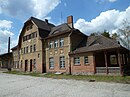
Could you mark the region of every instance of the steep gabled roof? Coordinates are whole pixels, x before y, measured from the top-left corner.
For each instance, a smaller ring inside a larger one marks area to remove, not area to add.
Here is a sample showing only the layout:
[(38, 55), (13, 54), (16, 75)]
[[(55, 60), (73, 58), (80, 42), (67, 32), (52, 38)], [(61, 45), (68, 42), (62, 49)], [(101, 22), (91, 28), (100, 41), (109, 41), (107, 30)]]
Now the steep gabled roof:
[(32, 21), (36, 24), (38, 28), (49, 31), (51, 31), (51, 28), (55, 26), (56, 25), (54, 25), (50, 23), (49, 24), (47, 20), (45, 21), (43, 21), (34, 17), (31, 17), (27, 22), (31, 20)]
[(24, 24), (24, 25), (20, 34), (19, 39), (18, 45), (20, 45), (20, 42), (24, 31), (23, 31), (29, 22), (32, 22), (33, 23), (38, 27), (39, 33), (40, 38), (42, 39), (46, 37), (47, 37), (51, 30), (51, 28), (55, 26), (56, 25), (54, 25), (50, 23), (49, 24), (47, 20), (45, 21), (43, 21), (39, 19), (32, 17), (30, 17)]
[(49, 36), (51, 36), (57, 34), (66, 32), (71, 31), (72, 28), (66, 23), (63, 23), (63, 24), (56, 26), (52, 28), (50, 33)]
[(118, 42), (109, 38), (104, 37), (104, 36), (99, 35), (97, 36), (88, 36), (87, 39), (84, 39), (84, 42), (81, 43), (77, 48), (77, 49), (72, 52), (72, 54), (75, 53), (89, 52), (103, 50), (111, 49), (118, 48), (122, 47)]

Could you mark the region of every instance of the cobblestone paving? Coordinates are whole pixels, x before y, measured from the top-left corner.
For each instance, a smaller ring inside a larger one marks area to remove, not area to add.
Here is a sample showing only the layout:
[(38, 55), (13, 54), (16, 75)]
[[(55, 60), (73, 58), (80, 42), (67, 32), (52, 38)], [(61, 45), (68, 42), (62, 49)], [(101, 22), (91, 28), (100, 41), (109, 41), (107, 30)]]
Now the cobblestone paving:
[(112, 83), (96, 82), (78, 81), (74, 80), (56, 79), (47, 78), (35, 77), (19, 75), (15, 75), (7, 74), (0, 73), (0, 97), (130, 97), (130, 84), (122, 84)]

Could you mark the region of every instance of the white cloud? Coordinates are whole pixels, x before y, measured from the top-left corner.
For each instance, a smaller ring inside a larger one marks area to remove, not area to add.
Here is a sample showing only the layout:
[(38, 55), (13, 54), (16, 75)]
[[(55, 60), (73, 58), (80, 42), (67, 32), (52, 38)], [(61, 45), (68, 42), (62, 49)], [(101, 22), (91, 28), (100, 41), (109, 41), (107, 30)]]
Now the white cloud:
[(10, 21), (4, 20), (0, 20), (0, 53), (4, 53), (7, 52), (7, 47), (8, 37), (11, 36), (12, 37), (14, 35), (11, 31), (12, 26), (12, 22)]
[(96, 2), (100, 3), (100, 4), (108, 2), (112, 3), (117, 1), (119, 0), (96, 0)]
[(116, 2), (118, 0), (107, 0), (110, 2)]
[(6, 14), (11, 16), (13, 17), (26, 18), (31, 15), (32, 15), (38, 18), (43, 18), (54, 9), (55, 9), (56, 6), (58, 6), (58, 4), (62, 1), (58, 0), (0, 0), (1, 4), (0, 2), (0, 13)]
[(76, 29), (77, 28), (80, 29), (82, 32), (88, 35), (91, 33), (96, 32), (100, 32), (106, 30), (111, 31), (109, 32), (113, 32), (113, 30), (115, 30), (119, 27), (120, 27), (124, 19), (129, 19), (130, 15), (130, 5), (125, 11), (121, 11), (113, 9), (114, 10), (109, 10), (105, 12), (100, 13), (100, 15), (96, 17), (97, 18), (91, 20), (90, 22), (85, 20), (86, 19), (78, 19), (74, 25)]

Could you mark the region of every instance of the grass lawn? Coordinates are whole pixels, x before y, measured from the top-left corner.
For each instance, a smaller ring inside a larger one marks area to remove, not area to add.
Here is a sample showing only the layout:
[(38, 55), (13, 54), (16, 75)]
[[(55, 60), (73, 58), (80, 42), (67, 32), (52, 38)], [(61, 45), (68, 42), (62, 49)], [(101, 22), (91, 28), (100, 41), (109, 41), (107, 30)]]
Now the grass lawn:
[(100, 82), (108, 82), (123, 83), (130, 84), (130, 76), (120, 77), (122, 76), (105, 76), (101, 75), (103, 76), (99, 75), (75, 75), (61, 74), (48, 74), (34, 73), (26, 72), (12, 71), (8, 71), (3, 73), (13, 74), (22, 75), (26, 75), (38, 77), (44, 77), (58, 79), (68, 79), (81, 80), (93, 82), (93, 81)]

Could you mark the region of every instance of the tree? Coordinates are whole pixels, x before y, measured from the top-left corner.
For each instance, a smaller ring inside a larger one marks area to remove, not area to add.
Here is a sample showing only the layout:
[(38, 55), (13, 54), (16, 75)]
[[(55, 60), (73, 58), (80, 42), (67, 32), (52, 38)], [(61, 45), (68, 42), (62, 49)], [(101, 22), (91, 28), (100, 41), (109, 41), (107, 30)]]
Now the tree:
[(128, 49), (130, 50), (130, 21), (128, 21), (127, 19), (123, 21), (122, 26), (118, 29), (119, 33), (118, 36), (119, 34), (119, 39), (122, 44)]
[(91, 32), (90, 36), (97, 36), (99, 34), (96, 32), (92, 33)]
[(108, 31), (104, 30), (104, 32), (100, 34), (108, 38), (110, 38), (110, 35)]
[(111, 37), (113, 39), (117, 41), (119, 40), (119, 35), (117, 33), (113, 33)]

